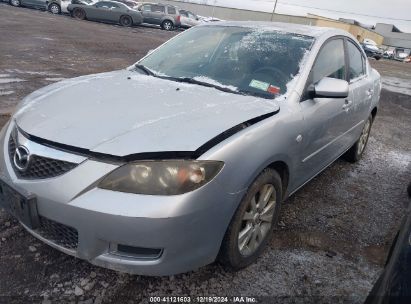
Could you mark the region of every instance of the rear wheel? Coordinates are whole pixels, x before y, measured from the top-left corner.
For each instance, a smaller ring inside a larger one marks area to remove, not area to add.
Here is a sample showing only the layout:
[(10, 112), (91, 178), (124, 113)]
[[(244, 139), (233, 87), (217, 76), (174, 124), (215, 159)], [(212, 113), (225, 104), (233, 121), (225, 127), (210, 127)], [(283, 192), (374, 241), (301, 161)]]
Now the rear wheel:
[(356, 162), (361, 159), (362, 156), (368, 141), (369, 136), (371, 129), (373, 119), (371, 114), (366, 121), (364, 125), (363, 129), (359, 138), (351, 148), (345, 153), (343, 157), (348, 161), (351, 162)]
[(86, 18), (86, 14), (84, 10), (80, 8), (75, 8), (72, 13), (72, 16), (77, 19), (82, 20), (84, 20)]
[(48, 8), (51, 13), (55, 14), (59, 14), (61, 13), (61, 9), (59, 5), (55, 3), (53, 3), (49, 5), (49, 8)]
[(126, 15), (121, 17), (119, 23), (120, 21), (120, 25), (127, 27), (128, 27), (132, 26), (133, 22), (132, 18), (131, 17)]
[(21, 4), (20, 0), (10, 0), (10, 2), (9, 3), (13, 6), (17, 7), (21, 6)]
[(254, 262), (265, 248), (273, 232), (273, 228), (277, 223), (279, 216), (282, 197), (282, 183), (279, 175), (275, 170), (267, 169), (260, 174), (249, 188), (232, 219), (222, 243), (218, 259), (225, 266), (233, 270), (238, 270), (247, 266)]
[(164, 30), (170, 31), (171, 30), (174, 28), (174, 24), (169, 20), (165, 20), (161, 25), (161, 28)]

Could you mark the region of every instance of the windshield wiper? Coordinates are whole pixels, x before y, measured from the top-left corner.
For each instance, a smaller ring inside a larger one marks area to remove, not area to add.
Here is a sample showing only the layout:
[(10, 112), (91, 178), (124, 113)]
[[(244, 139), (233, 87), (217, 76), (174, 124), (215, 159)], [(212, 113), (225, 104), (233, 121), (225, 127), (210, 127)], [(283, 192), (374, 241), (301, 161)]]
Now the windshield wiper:
[(229, 87), (221, 86), (217, 84), (214, 84), (198, 80), (193, 78), (187, 77), (179, 77), (163, 76), (165, 77), (160, 77), (162, 78), (172, 80), (174, 81), (187, 83), (201, 85), (201, 86), (210, 87), (217, 89), (224, 92), (232, 93), (242, 95), (246, 95), (245, 93), (237, 90), (230, 89)]
[(135, 64), (135, 68), (139, 69), (145, 73), (150, 76), (152, 76), (156, 77), (157, 75), (152, 71), (148, 68), (143, 65), (139, 64)]

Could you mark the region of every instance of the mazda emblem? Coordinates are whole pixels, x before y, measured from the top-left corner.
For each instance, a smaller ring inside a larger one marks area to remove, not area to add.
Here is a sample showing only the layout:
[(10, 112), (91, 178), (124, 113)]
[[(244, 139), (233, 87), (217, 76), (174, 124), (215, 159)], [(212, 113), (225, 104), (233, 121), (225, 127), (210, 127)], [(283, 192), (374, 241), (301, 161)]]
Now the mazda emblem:
[(13, 161), (15, 166), (19, 171), (23, 172), (27, 170), (29, 166), (30, 160), (30, 153), (28, 149), (24, 146), (20, 146), (15, 149), (15, 151)]

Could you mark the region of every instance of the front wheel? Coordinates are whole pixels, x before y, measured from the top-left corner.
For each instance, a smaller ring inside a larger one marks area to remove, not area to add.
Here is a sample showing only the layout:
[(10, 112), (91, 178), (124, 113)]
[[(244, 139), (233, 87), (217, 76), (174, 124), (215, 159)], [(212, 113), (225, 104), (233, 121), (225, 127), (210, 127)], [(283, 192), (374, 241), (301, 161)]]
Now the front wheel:
[(55, 3), (51, 3), (53, 4), (50, 4), (48, 10), (49, 8), (49, 11), (53, 14), (59, 14), (61, 13), (61, 9), (59, 5)]
[(122, 16), (119, 21), (120, 25), (127, 27), (128, 27), (132, 26), (133, 22), (132, 18), (129, 16)]
[(21, 4), (20, 0), (10, 0), (10, 5), (17, 7), (21, 6)]
[(345, 153), (343, 157), (348, 161), (351, 162), (356, 162), (361, 159), (362, 156), (366, 146), (368, 142), (369, 135), (370, 133), (373, 120), (373, 119), (371, 114), (366, 121), (364, 125), (363, 129), (359, 138), (351, 148)]
[(77, 19), (82, 20), (84, 20), (86, 18), (86, 14), (84, 10), (80, 8), (75, 8), (72, 13), (72, 16)]
[(165, 20), (161, 25), (161, 28), (164, 30), (170, 31), (171, 30), (174, 28), (174, 24), (169, 20)]
[(247, 266), (254, 262), (265, 248), (273, 232), (274, 227), (278, 221), (282, 199), (282, 182), (278, 173), (272, 169), (265, 169), (255, 180), (248, 190), (235, 213), (227, 230), (221, 246), (218, 260), (225, 266), (233, 270), (238, 270)]

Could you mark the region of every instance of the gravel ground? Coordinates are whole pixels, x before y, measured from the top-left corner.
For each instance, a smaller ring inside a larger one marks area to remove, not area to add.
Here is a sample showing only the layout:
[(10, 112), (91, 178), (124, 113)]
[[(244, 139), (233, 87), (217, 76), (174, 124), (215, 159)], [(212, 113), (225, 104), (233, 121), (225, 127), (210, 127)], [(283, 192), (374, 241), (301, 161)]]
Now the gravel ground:
[[(12, 218), (0, 209), (0, 299), (0, 303), (18, 303), (37, 302), (42, 303), (148, 303), (151, 296), (257, 296), (262, 302), (347, 303), (362, 303), (379, 274), (407, 203), (406, 186), (411, 180), (411, 97), (406, 90), (411, 78), (411, 64), (380, 60), (371, 63), (382, 74), (384, 85), (379, 112), (363, 160), (354, 165), (340, 160), (336, 162), (284, 203), (281, 220), (269, 248), (255, 264), (237, 273), (228, 272), (216, 263), (186, 274), (158, 278), (127, 275), (93, 266), (88, 263), (63, 254), (39, 242), (28, 233)], [(13, 7), (0, 3), (0, 35), (3, 41), (0, 45), (0, 126), (5, 123), (17, 102), (26, 94), (49, 83), (65, 78), (123, 68), (130, 65), (147, 52), (176, 34), (149, 27), (121, 28), (117, 26), (73, 20), (67, 16), (54, 16), (45, 12)]]

